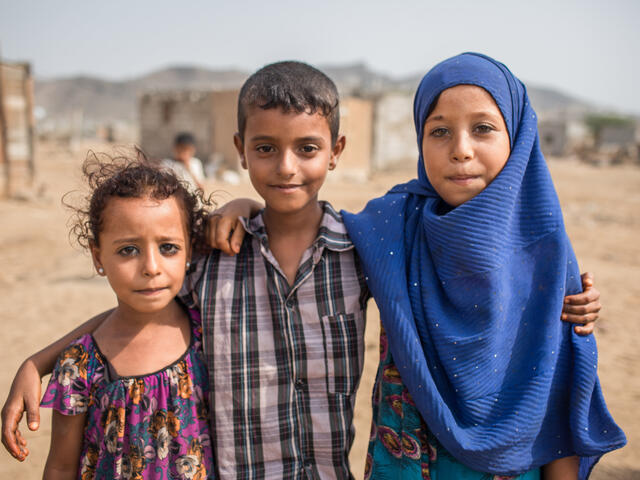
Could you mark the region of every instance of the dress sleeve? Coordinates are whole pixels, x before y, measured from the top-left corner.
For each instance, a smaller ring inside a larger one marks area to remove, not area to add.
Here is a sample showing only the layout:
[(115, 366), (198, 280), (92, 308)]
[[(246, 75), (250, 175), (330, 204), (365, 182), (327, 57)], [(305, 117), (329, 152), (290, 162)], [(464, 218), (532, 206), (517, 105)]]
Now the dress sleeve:
[(74, 342), (62, 352), (55, 366), (40, 406), (55, 409), (64, 415), (76, 415), (87, 412), (90, 396), (90, 375), (88, 375), (90, 354), (92, 350), (92, 343), (90, 335), (85, 335)]

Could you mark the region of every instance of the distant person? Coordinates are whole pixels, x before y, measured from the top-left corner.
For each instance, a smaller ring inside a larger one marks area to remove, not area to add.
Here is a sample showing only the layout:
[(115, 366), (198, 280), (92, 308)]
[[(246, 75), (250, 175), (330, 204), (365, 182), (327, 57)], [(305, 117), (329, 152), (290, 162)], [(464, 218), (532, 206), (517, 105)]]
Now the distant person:
[(173, 157), (161, 160), (161, 164), (165, 167), (172, 169), (178, 177), (180, 179), (189, 183), (195, 189), (203, 189), (203, 183), (205, 179), (204, 169), (201, 160), (195, 157), (196, 151), (196, 144), (194, 136), (189, 133), (183, 132), (175, 136), (173, 148)]
[(118, 304), (94, 330), (79, 337), (64, 348), (56, 363), (41, 405), (53, 409), (51, 446), (44, 473), (44, 479), (109, 478), (153, 479), (158, 478), (202, 479), (213, 478), (213, 456), (209, 429), (208, 378), (202, 350), (202, 326), (199, 312), (187, 307), (175, 298), (182, 285), (197, 237), (201, 239), (206, 212), (201, 208), (203, 197), (188, 191), (173, 173), (148, 164), (134, 161), (122, 162), (85, 162), (84, 174), (93, 189), (88, 200), (88, 210), (78, 209), (78, 221), (71, 230), (90, 251), (97, 274), (107, 278), (116, 295)]

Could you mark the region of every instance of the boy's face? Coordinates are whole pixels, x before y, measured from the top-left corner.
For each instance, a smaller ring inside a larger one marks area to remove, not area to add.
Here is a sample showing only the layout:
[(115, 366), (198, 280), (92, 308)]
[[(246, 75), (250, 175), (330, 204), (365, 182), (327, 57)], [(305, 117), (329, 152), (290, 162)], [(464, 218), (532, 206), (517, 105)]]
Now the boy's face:
[(183, 163), (187, 163), (195, 154), (196, 150), (194, 145), (190, 144), (175, 144), (174, 147), (174, 158), (179, 161)]
[(265, 109), (255, 107), (248, 110), (243, 142), (238, 133), (233, 139), (240, 155), (243, 168), (247, 169), (253, 186), (265, 201), (267, 208), (279, 213), (291, 214), (302, 212), (307, 208), (316, 208), (318, 192), (324, 181), (328, 171), (334, 169), (345, 144), (345, 136), (340, 136), (332, 148), (331, 135), (327, 119), (319, 113), (312, 114), (291, 112), (285, 113), (281, 108)]
[(500, 172), (508, 160), (510, 153), (510, 144), (508, 132), (500, 110), (489, 93), (480, 87), (469, 85), (459, 85), (442, 91), (434, 109), (425, 122), (422, 150), (425, 168), (430, 183), (445, 202), (454, 207), (461, 205), (483, 191)]

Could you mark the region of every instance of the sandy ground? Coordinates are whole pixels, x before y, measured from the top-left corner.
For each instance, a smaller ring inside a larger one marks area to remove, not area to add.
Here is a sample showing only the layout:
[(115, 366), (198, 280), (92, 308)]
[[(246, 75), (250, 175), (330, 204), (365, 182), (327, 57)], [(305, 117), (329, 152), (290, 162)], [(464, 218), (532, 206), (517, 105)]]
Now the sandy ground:
[[(640, 365), (640, 353), (636, 346), (640, 332), (638, 313), (640, 309), (640, 192), (640, 169), (631, 167), (602, 169), (556, 159), (549, 164), (564, 208), (566, 224), (582, 269), (594, 272), (604, 305), (597, 331), (600, 354), (599, 374), (611, 413), (628, 435), (628, 446), (605, 457), (596, 468), (593, 479), (640, 479), (640, 417), (636, 410), (640, 403), (640, 378), (636, 373)], [(42, 198), (30, 201), (0, 200), (0, 320), (4, 331), (0, 340), (0, 398), (5, 398), (15, 371), (24, 358), (89, 317), (114, 305), (114, 297), (105, 280), (93, 275), (89, 257), (69, 243), (66, 224), (69, 214), (60, 203), (61, 194), (80, 186), (79, 166), (86, 150), (73, 152), (41, 145), (38, 151), (39, 183), (47, 187)], [(371, 301), (366, 338), (367, 361), (357, 400), (356, 423), (357, 438), (351, 456), (355, 477), (361, 478), (370, 422), (370, 395), (377, 359), (378, 313)], [(339, 181), (327, 182), (322, 195), (337, 207), (356, 211), (363, 207), (368, 199), (383, 193), (390, 186), (411, 177), (414, 169), (410, 167), (405, 171), (378, 175), (366, 184), (351, 184)], [(43, 410), (41, 431), (26, 433), (32, 453), (25, 463), (19, 464), (3, 450), (0, 454), (0, 478), (33, 479), (40, 478), (48, 447), (50, 416), (48, 410)], [(219, 191), (218, 198), (223, 202), (235, 196), (254, 196), (250, 185), (229, 186), (210, 183), (210, 191)]]

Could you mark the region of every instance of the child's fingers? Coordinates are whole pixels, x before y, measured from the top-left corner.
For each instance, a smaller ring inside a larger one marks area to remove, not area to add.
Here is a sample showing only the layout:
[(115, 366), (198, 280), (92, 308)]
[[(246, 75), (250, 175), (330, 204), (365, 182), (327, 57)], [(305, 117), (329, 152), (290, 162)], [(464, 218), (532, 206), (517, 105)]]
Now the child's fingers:
[(27, 447), (27, 442), (25, 438), (23, 436), (20, 430), (18, 430), (20, 429), (16, 430), (16, 438), (21, 455), (20, 456), (23, 460), (29, 453), (29, 451)]
[(593, 274), (589, 272), (584, 272), (586, 273), (581, 274), (581, 278), (583, 289), (585, 289), (590, 288), (594, 286), (594, 276)]
[(598, 313), (592, 313), (576, 315), (563, 313), (561, 316), (561, 319), (566, 322), (584, 325), (594, 323), (598, 318)]
[(39, 403), (38, 398), (28, 397), (25, 398), (25, 402), (27, 418), (27, 422), (28, 428), (32, 431), (38, 430), (40, 422), (39, 407)]
[(600, 297), (600, 292), (594, 287), (590, 287), (581, 293), (565, 297), (565, 304), (571, 304), (576, 305), (585, 304), (593, 302), (598, 301)]
[(243, 226), (239, 219), (236, 219), (235, 226), (234, 224), (233, 231), (230, 241), (231, 248), (234, 254), (239, 253), (245, 235), (245, 231)]
[(586, 305), (579, 305), (565, 304), (563, 307), (562, 313), (566, 314), (583, 315), (600, 312), (602, 306), (600, 302), (596, 300), (596, 302), (587, 303)]
[(2, 443), (10, 454), (15, 458), (21, 461), (24, 460), (24, 452), (20, 445), (24, 440), (18, 428), (18, 425), (22, 417), (22, 410), (16, 411), (11, 411), (5, 407), (2, 412)]
[(582, 326), (576, 326), (575, 325), (574, 330), (577, 334), (582, 336), (591, 334), (594, 331), (595, 323), (592, 322)]
[(223, 252), (228, 255), (233, 255), (236, 253), (231, 249), (230, 239), (233, 227), (235, 220), (225, 216), (219, 218), (216, 227), (216, 234), (215, 238), (216, 248), (220, 249)]
[(211, 248), (218, 248), (216, 244), (216, 234), (217, 224), (221, 216), (218, 214), (210, 214), (208, 218), (207, 225), (207, 242)]

